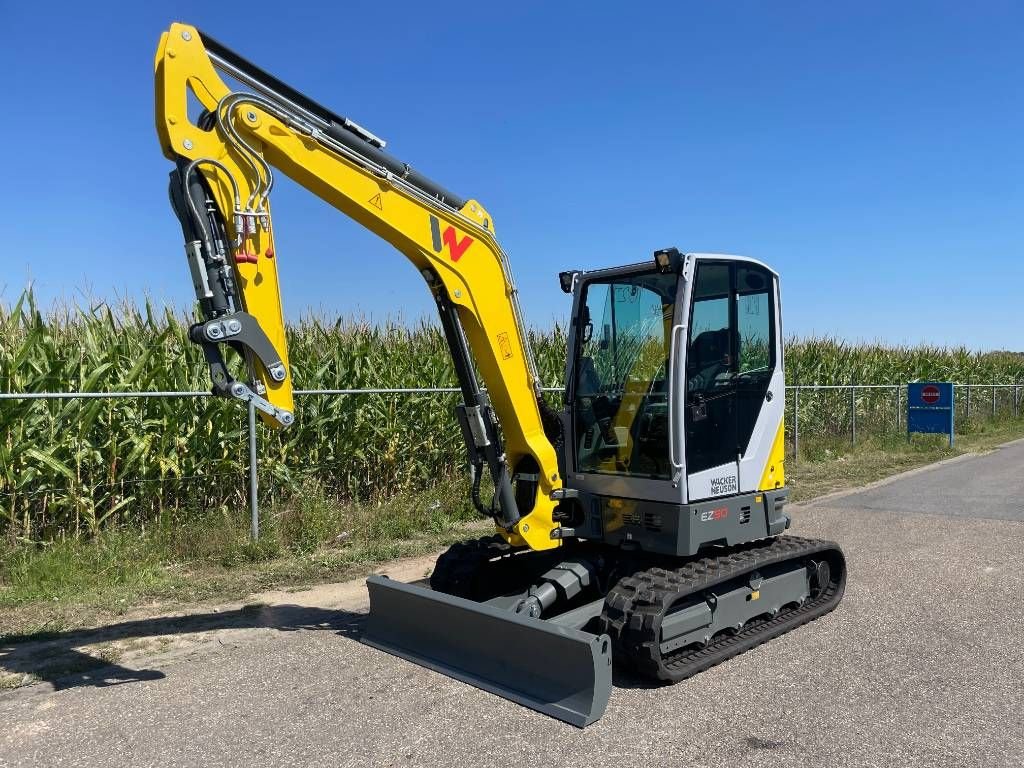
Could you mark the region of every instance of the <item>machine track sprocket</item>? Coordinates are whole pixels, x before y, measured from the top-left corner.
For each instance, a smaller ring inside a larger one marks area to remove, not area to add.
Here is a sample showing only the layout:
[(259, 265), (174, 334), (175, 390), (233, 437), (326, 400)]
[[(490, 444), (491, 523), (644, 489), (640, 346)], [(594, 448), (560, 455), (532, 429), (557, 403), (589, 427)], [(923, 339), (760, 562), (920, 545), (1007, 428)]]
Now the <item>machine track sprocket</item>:
[[(650, 568), (619, 580), (608, 593), (600, 620), (600, 631), (608, 633), (613, 642), (616, 661), (626, 663), (641, 675), (669, 682), (678, 682), (821, 616), (833, 609), (841, 599), (845, 586), (846, 572), (844, 555), (834, 542), (784, 536), (742, 545), (691, 561), (676, 569)], [(775, 614), (755, 617), (736, 630), (718, 633), (705, 645), (692, 645), (663, 655), (661, 648), (661, 623), (676, 605), (717, 586), (737, 580), (761, 568), (795, 561), (808, 568), (810, 596), (800, 604), (792, 604)]]

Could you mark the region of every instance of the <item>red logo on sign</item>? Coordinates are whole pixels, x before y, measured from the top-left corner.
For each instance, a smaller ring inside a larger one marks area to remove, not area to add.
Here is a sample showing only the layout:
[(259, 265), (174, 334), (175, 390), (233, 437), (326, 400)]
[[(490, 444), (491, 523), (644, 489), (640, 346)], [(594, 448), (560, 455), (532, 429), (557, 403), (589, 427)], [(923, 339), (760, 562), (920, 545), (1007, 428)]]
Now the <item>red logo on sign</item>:
[(933, 385), (929, 385), (922, 388), (921, 393), (921, 399), (927, 404), (933, 404), (939, 401), (941, 396), (939, 388)]

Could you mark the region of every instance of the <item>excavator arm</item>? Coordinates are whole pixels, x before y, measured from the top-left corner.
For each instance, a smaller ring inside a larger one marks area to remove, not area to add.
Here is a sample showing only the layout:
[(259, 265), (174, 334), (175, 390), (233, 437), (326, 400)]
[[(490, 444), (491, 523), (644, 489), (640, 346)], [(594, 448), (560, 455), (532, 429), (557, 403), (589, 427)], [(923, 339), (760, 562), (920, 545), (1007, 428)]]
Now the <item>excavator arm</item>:
[[(556, 452), (544, 427), (538, 374), (527, 340), (508, 259), (495, 238), (492, 218), (480, 202), (459, 198), (384, 151), (384, 142), (350, 120), (329, 111), (189, 25), (174, 24), (162, 35), (156, 57), (156, 125), (163, 152), (176, 166), (171, 175), (170, 196), (186, 239), (186, 252), (203, 318), (189, 335), (203, 347), (216, 394), (253, 402), (267, 425), (285, 427), (293, 422), (292, 390), (269, 198), (279, 171), (396, 247), (418, 269), (435, 299), (465, 402), (456, 411), (474, 470), (474, 502), (496, 520), (497, 530), (510, 544), (541, 550), (560, 545), (560, 530), (553, 514), (563, 487)], [(221, 352), (225, 345), (242, 354), (249, 372), (246, 381), (233, 378)], [(486, 467), (494, 482), (495, 496), (489, 507), (479, 500), (479, 478)], [(241, 84), (246, 90), (232, 90), (221, 75)]]

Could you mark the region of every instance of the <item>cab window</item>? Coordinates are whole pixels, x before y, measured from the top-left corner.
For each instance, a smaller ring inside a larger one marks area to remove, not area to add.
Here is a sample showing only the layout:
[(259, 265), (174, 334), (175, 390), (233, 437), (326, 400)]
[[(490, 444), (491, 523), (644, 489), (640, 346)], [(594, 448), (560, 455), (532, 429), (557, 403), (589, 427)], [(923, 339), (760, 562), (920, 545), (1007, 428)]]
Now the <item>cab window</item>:
[(669, 476), (667, 433), (667, 385), (669, 348), (678, 277), (651, 272), (587, 284), (577, 320), (577, 350), (573, 410), (577, 471), (664, 478)]

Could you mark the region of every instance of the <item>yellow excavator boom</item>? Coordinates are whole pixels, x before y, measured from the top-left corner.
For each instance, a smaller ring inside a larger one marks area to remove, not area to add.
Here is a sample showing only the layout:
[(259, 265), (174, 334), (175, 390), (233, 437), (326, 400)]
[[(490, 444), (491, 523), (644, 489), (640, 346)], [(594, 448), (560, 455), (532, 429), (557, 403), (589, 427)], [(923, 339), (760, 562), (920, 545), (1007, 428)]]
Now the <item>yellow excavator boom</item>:
[[(280, 256), (275, 249), (269, 202), (276, 171), (284, 174), (391, 244), (414, 264), (436, 298), (466, 400), (462, 432), (488, 458), (499, 507), (518, 500), (519, 511), (494, 508), (499, 532), (512, 544), (539, 550), (559, 546), (553, 512), (562, 483), (556, 453), (541, 421), (540, 383), (529, 347), (508, 261), (495, 237), (493, 219), (480, 202), (460, 199), (383, 152), (383, 142), (351, 121), (329, 112), (190, 26), (176, 22), (162, 35), (156, 57), (156, 126), (164, 154), (178, 165), (176, 182), (172, 174), (172, 196), (195, 224), (186, 246), (198, 295), (212, 306), (217, 300), (216, 274), (227, 287), (229, 310), (214, 310), (194, 335), (205, 347), (235, 341), (243, 347), (254, 379), (248, 389), (211, 364), (215, 381), (235, 387), (232, 396), (256, 398), (265, 424), (282, 427), (291, 422), (293, 399), (277, 264)], [(533, 499), (512, 490), (513, 473), (530, 479)], [(226, 74), (252, 90), (235, 91), (220, 76)], [(200, 210), (204, 198), (194, 196), (198, 185), (205, 185), (207, 211)], [(202, 106), (202, 116), (190, 118), (190, 100)], [(215, 243), (219, 221), (225, 245)], [(259, 343), (260, 330), (272, 350)], [(227, 326), (236, 315), (240, 324)]]

